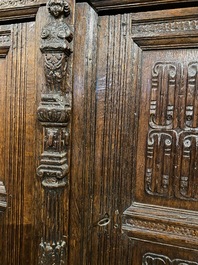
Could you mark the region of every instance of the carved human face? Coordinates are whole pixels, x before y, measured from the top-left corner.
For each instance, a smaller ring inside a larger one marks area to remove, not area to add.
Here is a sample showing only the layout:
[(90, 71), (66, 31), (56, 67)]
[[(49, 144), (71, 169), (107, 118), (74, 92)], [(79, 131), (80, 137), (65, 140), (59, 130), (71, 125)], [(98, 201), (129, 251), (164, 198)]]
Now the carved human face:
[(58, 18), (60, 16), (64, 13), (64, 2), (60, 0), (53, 0), (49, 2), (48, 7), (50, 13), (56, 18)]

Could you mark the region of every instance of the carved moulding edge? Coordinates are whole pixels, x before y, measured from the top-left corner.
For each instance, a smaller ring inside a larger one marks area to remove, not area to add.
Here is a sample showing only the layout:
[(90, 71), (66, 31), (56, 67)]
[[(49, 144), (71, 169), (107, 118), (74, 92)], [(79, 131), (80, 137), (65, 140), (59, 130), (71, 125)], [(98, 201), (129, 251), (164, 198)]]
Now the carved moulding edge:
[(39, 0), (33, 1), (29, 0), (22, 4), (19, 1), (19, 4), (16, 0), (16, 4), (11, 3), (11, 4), (0, 5), (0, 21), (3, 21), (17, 19), (25, 19), (34, 18), (36, 15), (40, 6), (46, 4), (47, 0)]
[(163, 207), (138, 203), (133, 203), (123, 214), (123, 222), (122, 229), (125, 234), (130, 238), (140, 240), (162, 243), (169, 245), (174, 245), (194, 249), (198, 249), (198, 216), (197, 212), (178, 209), (175, 209), (167, 207)]
[[(157, 50), (160, 49), (183, 48), (191, 48), (198, 47), (198, 19), (194, 15), (190, 14), (177, 17), (170, 15), (170, 17), (166, 17), (162, 20), (159, 15), (156, 17), (151, 19), (141, 18), (140, 19), (131, 17), (131, 32), (132, 38), (137, 45), (143, 50), (148, 50), (153, 49)], [(166, 14), (169, 14), (168, 10)]]

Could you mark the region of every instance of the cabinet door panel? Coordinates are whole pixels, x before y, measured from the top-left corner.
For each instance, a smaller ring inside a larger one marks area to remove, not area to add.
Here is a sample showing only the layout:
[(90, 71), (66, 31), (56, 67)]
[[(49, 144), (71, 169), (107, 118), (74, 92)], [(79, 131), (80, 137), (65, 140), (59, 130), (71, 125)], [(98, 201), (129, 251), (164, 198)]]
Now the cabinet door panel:
[[(138, 68), (133, 74), (139, 78), (136, 83), (138, 103), (136, 107), (138, 116), (136, 136), (137, 137), (136, 168), (134, 194), (134, 199), (131, 206), (125, 212), (125, 219), (123, 227), (129, 237), (142, 241), (149, 241), (151, 250), (144, 249), (144, 244), (137, 243), (139, 253), (144, 250), (146, 252), (137, 258), (143, 264), (196, 264), (197, 252), (192, 252), (198, 248), (197, 241), (198, 236), (197, 231), (198, 212), (197, 203), (198, 198), (197, 181), (197, 162), (198, 152), (197, 148), (198, 134), (198, 121), (197, 117), (198, 105), (197, 97), (198, 63), (198, 53), (197, 20), (191, 9), (182, 9), (174, 11), (170, 10), (135, 14), (131, 16), (132, 30), (132, 38), (139, 52)], [(156, 251), (159, 247), (156, 242), (166, 246), (171, 245), (191, 249), (186, 256), (180, 255), (175, 255), (176, 248), (165, 247), (169, 250), (166, 255), (162, 248), (161, 252)]]

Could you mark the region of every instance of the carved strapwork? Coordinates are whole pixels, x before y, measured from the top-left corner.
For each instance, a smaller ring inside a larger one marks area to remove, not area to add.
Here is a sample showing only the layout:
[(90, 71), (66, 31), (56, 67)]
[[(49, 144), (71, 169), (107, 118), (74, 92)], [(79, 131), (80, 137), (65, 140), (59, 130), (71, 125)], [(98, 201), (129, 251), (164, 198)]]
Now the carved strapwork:
[(44, 191), (43, 226), (43, 235), (40, 246), (39, 264), (65, 264), (66, 260), (66, 243), (63, 238), (64, 232), (64, 221), (63, 214), (64, 210), (63, 203), (64, 194), (63, 189), (68, 183), (69, 169), (69, 160), (68, 156), (69, 150), (70, 126), (70, 119), (72, 103), (71, 101), (72, 97), (70, 85), (68, 81), (68, 68), (71, 64), (70, 56), (72, 52), (72, 47), (73, 33), (71, 27), (67, 24), (67, 19), (70, 15), (70, 5), (64, 0), (50, 0), (47, 5), (48, 10), (50, 14), (50, 22), (42, 28), (41, 43), (40, 49), (43, 55), (45, 79), (45, 87), (41, 97), (41, 101), (37, 111), (38, 119), (43, 127), (43, 152), (41, 156), (39, 167), (37, 169), (37, 175), (40, 177)]
[[(174, 197), (187, 200), (198, 200), (197, 180), (196, 178), (197, 172), (197, 159), (198, 131), (196, 122), (197, 112), (196, 107), (197, 103), (196, 90), (198, 62), (191, 62), (186, 65), (177, 63), (164, 63), (160, 62), (155, 64), (152, 71), (151, 91), (150, 110), (149, 130), (147, 138), (147, 156), (145, 178), (145, 189), (148, 194), (153, 195), (167, 197)], [(183, 102), (184, 108), (180, 107)]]
[(7, 206), (7, 196), (5, 187), (3, 183), (3, 182), (0, 181), (0, 213), (4, 211), (5, 211), (5, 210)]

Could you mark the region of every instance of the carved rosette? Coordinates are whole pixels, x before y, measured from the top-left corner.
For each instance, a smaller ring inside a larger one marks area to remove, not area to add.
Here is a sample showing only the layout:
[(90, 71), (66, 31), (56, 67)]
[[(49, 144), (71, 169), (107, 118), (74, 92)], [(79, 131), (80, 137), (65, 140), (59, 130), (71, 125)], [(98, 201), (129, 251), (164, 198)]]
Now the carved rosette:
[(72, 49), (72, 45), (73, 33), (70, 27), (66, 22), (66, 18), (70, 13), (70, 8), (68, 4), (65, 0), (50, 0), (47, 5), (48, 10), (50, 14), (50, 22), (42, 28), (41, 43), (40, 49), (43, 55), (45, 79), (46, 79), (45, 86), (37, 112), (38, 119), (43, 127), (43, 152), (41, 156), (40, 163), (37, 169), (37, 174), (40, 178), (44, 191), (43, 226), (43, 234), (40, 246), (39, 264), (52, 265), (66, 264), (66, 243), (63, 238), (64, 233), (63, 231), (64, 223), (63, 214), (64, 210), (63, 203), (63, 189), (66, 185), (68, 181), (69, 169), (68, 155), (69, 147), (71, 104), (71, 90), (66, 79), (68, 66)]

